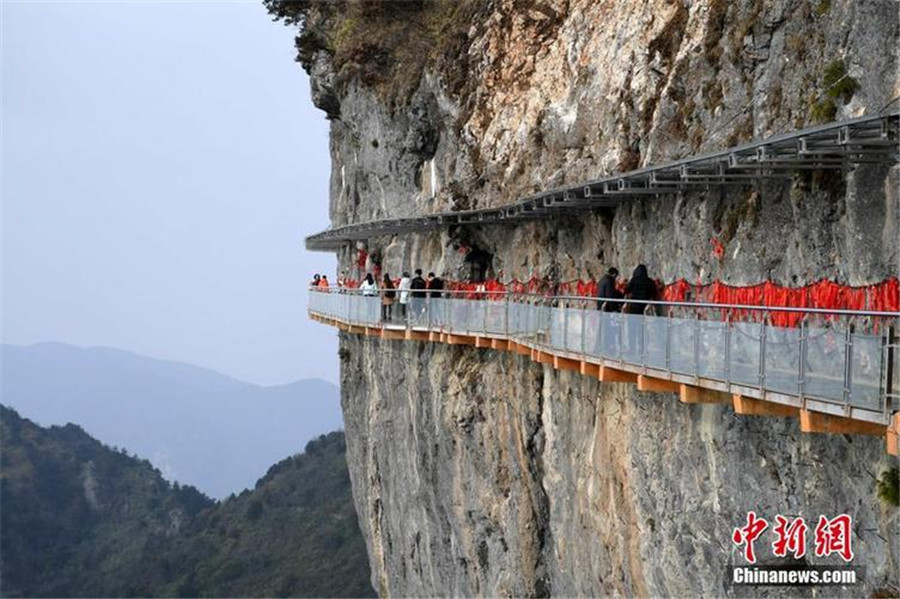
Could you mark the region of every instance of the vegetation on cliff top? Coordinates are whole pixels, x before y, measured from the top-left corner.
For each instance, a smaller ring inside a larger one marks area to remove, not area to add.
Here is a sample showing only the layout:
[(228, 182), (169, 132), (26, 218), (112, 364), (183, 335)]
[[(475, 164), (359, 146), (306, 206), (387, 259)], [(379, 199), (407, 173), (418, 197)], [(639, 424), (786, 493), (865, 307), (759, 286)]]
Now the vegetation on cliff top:
[(381, 0), (263, 0), (265, 7), (276, 19), (301, 28), (296, 40), (297, 60), (309, 71), (318, 52), (324, 51), (329, 55), (336, 74), (335, 84), (339, 90), (351, 80), (356, 80), (390, 98), (400, 102), (409, 97), (418, 85), (425, 68), (431, 65), (439, 66), (450, 91), (457, 91), (465, 82), (467, 71), (466, 53), (470, 30), (477, 21), (475, 15), (488, 4), (478, 0), (409, 0), (401, 2), (385, 2)]
[(343, 433), (332, 433), (309, 443), (304, 454), (288, 458), (271, 467), (254, 489), (217, 504), (189, 486), (171, 485), (150, 463), (106, 447), (73, 424), (45, 429), (21, 417), (14, 411), (0, 405), (0, 493), (2, 537), (0, 555), (0, 597), (31, 596), (372, 596), (366, 552), (352, 500)]

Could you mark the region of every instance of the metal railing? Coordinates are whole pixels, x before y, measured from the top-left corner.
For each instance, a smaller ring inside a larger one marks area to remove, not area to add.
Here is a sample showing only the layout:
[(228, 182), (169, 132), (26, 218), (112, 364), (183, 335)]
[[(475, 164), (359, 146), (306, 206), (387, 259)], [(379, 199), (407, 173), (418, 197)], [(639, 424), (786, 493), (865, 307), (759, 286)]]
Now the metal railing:
[(441, 298), (406, 295), (407, 303), (400, 304), (398, 290), (391, 308), (383, 308), (382, 290), (366, 296), (357, 289), (331, 289), (326, 291), (313, 289), (309, 298), (309, 311), (349, 324), (371, 327), (423, 330), (506, 339), (566, 357), (603, 364), (617, 364), (629, 370), (648, 373), (664, 373), (669, 378), (736, 392), (755, 391), (757, 396), (794, 404), (814, 400), (840, 409), (833, 412), (856, 418), (860, 410), (885, 419), (900, 406), (900, 358), (896, 338), (900, 314), (888, 312), (787, 308), (718, 304), (620, 300), (498, 292), (442, 292)]
[(900, 125), (900, 113), (894, 111), (888, 114), (877, 114), (814, 126), (710, 153), (692, 156), (672, 162), (637, 169), (554, 189), (545, 190), (506, 206), (388, 218), (343, 225), (306, 237), (307, 250), (334, 251), (346, 244), (373, 237), (419, 231), (439, 230), (448, 226), (514, 224), (565, 213), (615, 206), (624, 201), (639, 198), (656, 198), (683, 191), (708, 190), (725, 186), (755, 185), (764, 180), (790, 178), (793, 173), (806, 170), (845, 170), (867, 162), (894, 163), (898, 161), (898, 129)]

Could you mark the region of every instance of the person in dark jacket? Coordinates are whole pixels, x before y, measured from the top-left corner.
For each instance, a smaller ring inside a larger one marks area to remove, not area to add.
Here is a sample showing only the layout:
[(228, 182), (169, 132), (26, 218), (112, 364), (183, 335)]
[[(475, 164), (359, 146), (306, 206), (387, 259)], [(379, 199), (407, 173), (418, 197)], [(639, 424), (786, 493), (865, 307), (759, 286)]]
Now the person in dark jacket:
[(643, 314), (646, 304), (639, 300), (650, 301), (656, 300), (657, 296), (656, 283), (649, 277), (646, 265), (640, 264), (635, 270), (626, 287), (626, 297), (630, 300), (635, 300), (628, 302), (627, 312), (630, 314)]
[(599, 282), (597, 295), (598, 299), (597, 305), (598, 309), (602, 309), (607, 312), (619, 312), (622, 307), (622, 302), (604, 302), (605, 299), (614, 299), (622, 300), (624, 296), (616, 287), (616, 283), (619, 272), (615, 267), (611, 267)]
[(412, 280), (410, 285), (411, 295), (410, 309), (411, 313), (411, 319), (416, 319), (421, 318), (424, 313), (425, 308), (425, 304), (424, 300), (426, 296), (427, 284), (425, 280), (422, 276), (422, 269), (415, 269), (415, 276)]
[(445, 288), (444, 281), (433, 273), (428, 273), (427, 286), (429, 292), (429, 296), (434, 299), (440, 299), (442, 296), (442, 292)]
[[(646, 265), (641, 264), (634, 270), (633, 274), (626, 287), (626, 297), (629, 301), (626, 306), (626, 313), (633, 315), (643, 315), (647, 305), (644, 301), (654, 301), (657, 297), (656, 283), (649, 277)], [(627, 324), (629, 340), (628, 351), (633, 353), (635, 357), (642, 355), (644, 343), (642, 323), (642, 319), (631, 319)]]

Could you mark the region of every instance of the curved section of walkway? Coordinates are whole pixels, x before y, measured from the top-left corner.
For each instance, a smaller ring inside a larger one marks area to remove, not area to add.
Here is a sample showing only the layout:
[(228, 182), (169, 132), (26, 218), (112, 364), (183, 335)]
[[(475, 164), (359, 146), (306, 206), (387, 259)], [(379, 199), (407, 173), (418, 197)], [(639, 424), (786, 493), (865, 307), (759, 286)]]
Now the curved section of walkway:
[(802, 431), (886, 435), (889, 450), (896, 451), (896, 430), (900, 430), (897, 394), (900, 366), (895, 335), (900, 318), (896, 313), (804, 310), (798, 327), (774, 326), (767, 314), (785, 309), (661, 302), (649, 303), (644, 315), (598, 310), (596, 298), (548, 297), (504, 294), (491, 300), (474, 300), (452, 297), (411, 299), (403, 318), (396, 303), (397, 316), (383, 321), (381, 297), (345, 290), (310, 291), (309, 310), (311, 318), (354, 334), (376, 336), (384, 339), (441, 343), (515, 352), (560, 370), (569, 370), (607, 382), (631, 382), (644, 391), (676, 392), (683, 403), (730, 403), (739, 414), (800, 417)]

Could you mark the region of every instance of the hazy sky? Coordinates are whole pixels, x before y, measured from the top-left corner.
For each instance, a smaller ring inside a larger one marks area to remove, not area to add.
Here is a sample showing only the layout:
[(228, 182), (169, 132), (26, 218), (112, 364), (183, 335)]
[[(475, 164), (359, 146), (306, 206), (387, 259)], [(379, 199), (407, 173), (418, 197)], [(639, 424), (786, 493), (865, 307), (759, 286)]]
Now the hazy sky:
[(209, 367), (251, 382), (273, 384), (310, 376), (337, 381), (336, 333), (306, 319), (304, 286), (313, 271), (333, 272), (334, 256), (304, 252), (301, 238), (326, 226), (329, 161), (326, 119), (310, 102), (308, 78), (294, 59), (293, 30), (270, 20), (260, 2), (2, 2), (2, 189), (2, 342), (21, 344), (44, 341), (111, 346)]

